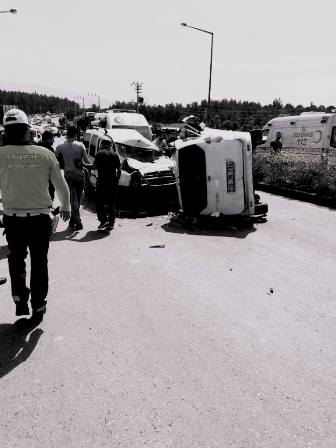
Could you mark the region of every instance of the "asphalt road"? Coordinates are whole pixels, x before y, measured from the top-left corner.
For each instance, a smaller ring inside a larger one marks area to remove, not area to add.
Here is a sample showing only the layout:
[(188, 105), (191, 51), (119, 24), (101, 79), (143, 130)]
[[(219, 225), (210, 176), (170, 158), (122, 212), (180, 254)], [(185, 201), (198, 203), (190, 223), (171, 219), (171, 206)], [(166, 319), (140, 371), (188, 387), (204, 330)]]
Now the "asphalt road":
[[(74, 235), (66, 231), (66, 224), (61, 223), (50, 248), (50, 290), (47, 316), (40, 327), (27, 334), (17, 334), (11, 325), (15, 320), (8, 283), (0, 288), (0, 445), (7, 448), (99, 448), (103, 447), (264, 448), (334, 448), (336, 444), (336, 347), (335, 274), (336, 258), (335, 225), (336, 211), (262, 193), (262, 199), (269, 203), (270, 212), (267, 222), (248, 228), (200, 229), (194, 226), (185, 228), (163, 216), (117, 220), (115, 229), (109, 236), (96, 232), (96, 216), (89, 210), (82, 210), (84, 230)], [(0, 272), (7, 275), (7, 264), (3, 258)]]

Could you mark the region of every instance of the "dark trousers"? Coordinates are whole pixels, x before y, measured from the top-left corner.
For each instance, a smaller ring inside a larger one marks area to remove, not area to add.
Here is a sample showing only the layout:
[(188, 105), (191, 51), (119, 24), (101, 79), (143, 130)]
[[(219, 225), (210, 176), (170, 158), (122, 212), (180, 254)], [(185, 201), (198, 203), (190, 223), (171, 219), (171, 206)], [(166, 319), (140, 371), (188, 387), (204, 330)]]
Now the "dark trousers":
[(64, 176), (69, 188), (70, 194), (71, 211), (70, 224), (81, 224), (80, 211), (80, 206), (81, 198), (83, 193), (84, 185), (84, 175), (78, 174), (70, 174), (66, 173)]
[(96, 185), (96, 209), (97, 217), (100, 222), (108, 222), (113, 225), (115, 221), (115, 212), (116, 190), (116, 183), (101, 183), (98, 181)]
[(11, 287), (13, 299), (16, 303), (20, 301), (28, 302), (29, 298), (29, 289), (26, 284), (26, 259), (29, 248), (31, 262), (30, 285), (31, 303), (33, 310), (36, 310), (45, 304), (48, 291), (48, 253), (51, 230), (51, 220), (49, 215), (40, 215), (28, 217), (17, 217), (4, 215), (4, 223), (9, 251), (8, 261), (11, 280)]

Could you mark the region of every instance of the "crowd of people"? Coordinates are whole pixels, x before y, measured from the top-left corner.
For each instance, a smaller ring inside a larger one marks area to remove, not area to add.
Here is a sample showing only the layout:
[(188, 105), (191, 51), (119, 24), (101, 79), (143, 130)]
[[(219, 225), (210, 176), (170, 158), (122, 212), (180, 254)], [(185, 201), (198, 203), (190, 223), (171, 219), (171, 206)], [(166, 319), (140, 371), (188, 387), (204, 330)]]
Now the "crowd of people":
[[(29, 121), (27, 115), (19, 109), (13, 109), (6, 112), (3, 119), (4, 131), (4, 145), (0, 147), (0, 190), (3, 208), (3, 226), (9, 249), (8, 262), (12, 296), (16, 311), (16, 316), (31, 316), (27, 322), (32, 325), (40, 323), (46, 310), (49, 281), (48, 270), (48, 256), (49, 244), (55, 225), (53, 202), (56, 194), (60, 202), (59, 215), (65, 221), (69, 221), (69, 228), (75, 231), (83, 229), (80, 213), (80, 203), (84, 185), (84, 169), (96, 169), (98, 173), (96, 193), (96, 206), (99, 223), (98, 230), (105, 229), (109, 231), (113, 229), (115, 218), (115, 202), (117, 185), (120, 175), (120, 163), (111, 138), (105, 138), (96, 156), (93, 164), (90, 164), (84, 145), (76, 139), (78, 130), (72, 126), (68, 128), (66, 141), (53, 149), (54, 139), (50, 131), (45, 131), (39, 144), (32, 143)], [(29, 286), (26, 277), (26, 260), (29, 251), (31, 264)], [(5, 284), (6, 277), (0, 277), (0, 284)]]

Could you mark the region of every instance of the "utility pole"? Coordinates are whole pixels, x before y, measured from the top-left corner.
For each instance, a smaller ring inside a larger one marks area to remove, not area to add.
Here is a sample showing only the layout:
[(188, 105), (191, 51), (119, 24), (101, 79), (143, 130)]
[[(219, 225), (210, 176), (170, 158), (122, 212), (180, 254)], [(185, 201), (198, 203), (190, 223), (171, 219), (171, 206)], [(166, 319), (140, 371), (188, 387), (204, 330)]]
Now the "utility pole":
[(88, 93), (88, 96), (96, 96), (98, 100), (98, 110), (100, 113), (100, 95), (99, 95), (95, 93)]
[(134, 86), (136, 93), (137, 100), (136, 103), (136, 111), (138, 114), (139, 110), (139, 103), (142, 103), (143, 101), (143, 97), (139, 95), (142, 93), (142, 87), (143, 83), (141, 82), (134, 82), (130, 85)]
[(79, 99), (81, 99), (83, 103), (82, 116), (83, 117), (85, 117), (85, 107), (84, 96), (77, 96), (74, 98)]

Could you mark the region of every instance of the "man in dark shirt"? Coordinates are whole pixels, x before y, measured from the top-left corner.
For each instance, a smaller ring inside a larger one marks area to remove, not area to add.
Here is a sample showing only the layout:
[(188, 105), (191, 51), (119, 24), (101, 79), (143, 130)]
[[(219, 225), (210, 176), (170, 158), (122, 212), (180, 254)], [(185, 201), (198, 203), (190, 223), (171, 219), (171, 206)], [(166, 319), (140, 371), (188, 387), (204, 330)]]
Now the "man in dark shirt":
[(120, 167), (120, 161), (118, 156), (114, 150), (114, 142), (107, 138), (101, 141), (100, 148), (96, 155), (93, 165), (84, 164), (86, 167), (97, 170), (98, 176), (96, 187), (96, 209), (97, 217), (100, 222), (98, 229), (102, 229), (113, 230), (115, 219), (115, 204), (117, 187), (121, 172)]

